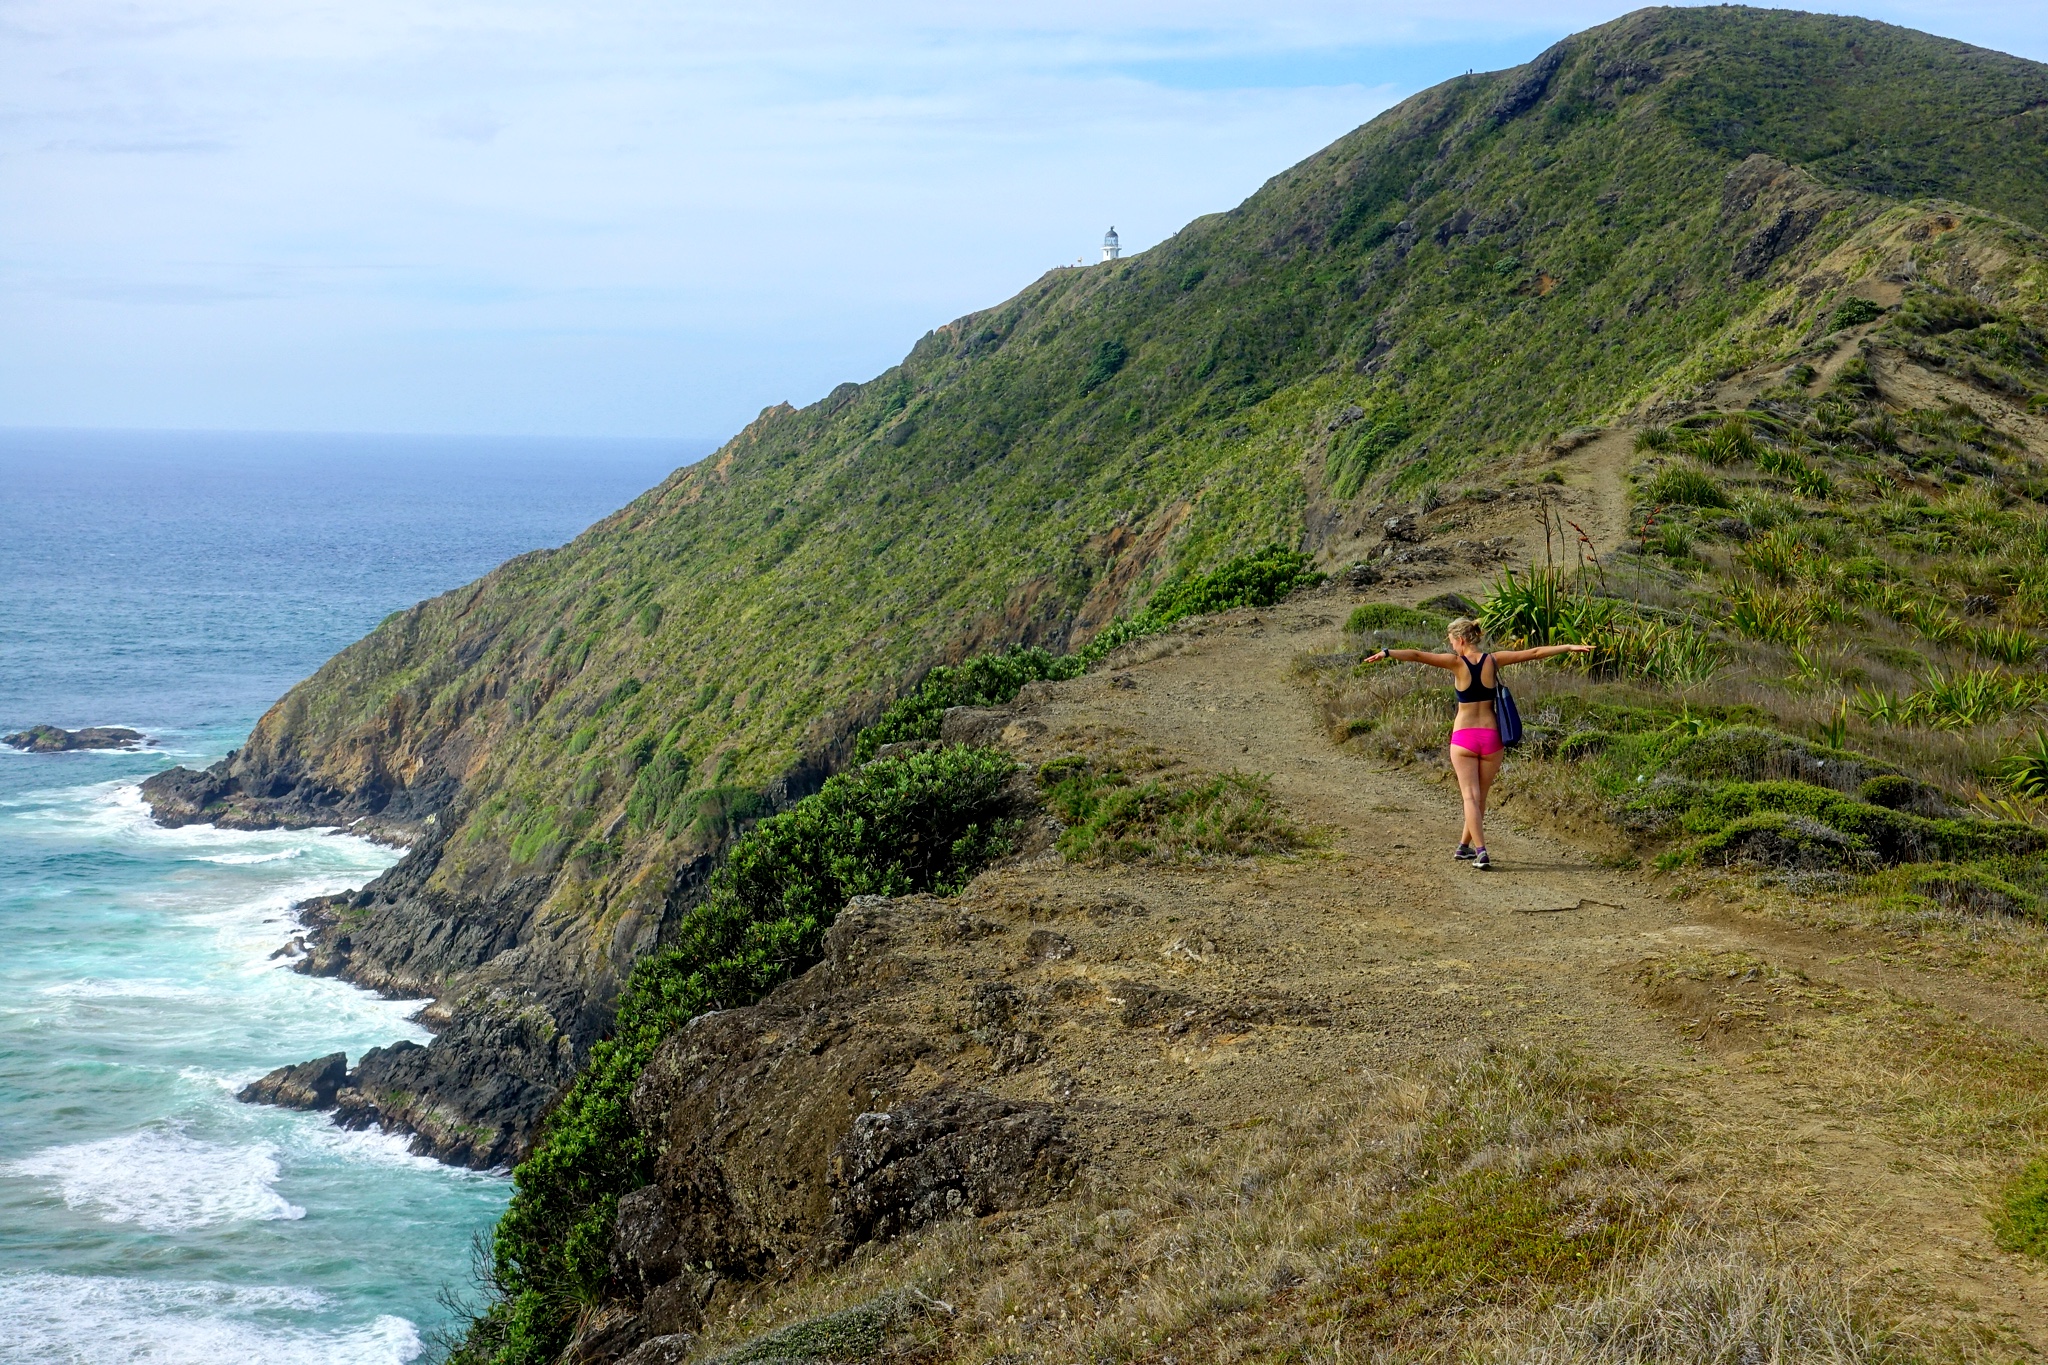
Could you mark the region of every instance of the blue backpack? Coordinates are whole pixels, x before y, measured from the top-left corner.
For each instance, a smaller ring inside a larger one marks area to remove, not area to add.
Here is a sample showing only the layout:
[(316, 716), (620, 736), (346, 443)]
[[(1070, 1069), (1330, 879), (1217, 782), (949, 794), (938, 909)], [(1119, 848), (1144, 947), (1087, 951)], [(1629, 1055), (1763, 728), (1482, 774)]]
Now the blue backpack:
[(1522, 722), (1511, 692), (1506, 684), (1497, 674), (1494, 703), (1495, 715), (1500, 741), (1505, 748), (1518, 745), (1524, 736)]

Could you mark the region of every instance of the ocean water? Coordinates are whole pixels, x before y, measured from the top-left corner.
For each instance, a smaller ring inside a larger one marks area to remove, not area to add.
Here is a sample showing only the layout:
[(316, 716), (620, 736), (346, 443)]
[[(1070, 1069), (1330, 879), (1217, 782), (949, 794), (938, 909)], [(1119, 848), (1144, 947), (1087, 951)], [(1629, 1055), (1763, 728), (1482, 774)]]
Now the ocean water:
[(0, 431), (0, 733), (34, 723), (131, 725), (157, 742), (142, 753), (27, 755), (0, 748), (0, 1362), (376, 1363), (426, 1359), (452, 1319), (444, 1296), (469, 1294), (472, 1239), (489, 1229), (509, 1192), (502, 1174), (462, 1172), (408, 1155), (401, 1139), (338, 1130), (322, 1116), (238, 1104), (233, 1091), (278, 1064), (425, 1035), (406, 1003), (286, 971), (271, 955), (289, 938), (296, 900), (361, 884), (395, 860), (393, 851), (327, 832), (166, 831), (151, 824), (136, 792), (141, 778), (174, 762), (203, 766), (237, 745), (272, 699), (391, 611), (469, 580), (515, 553), (561, 542), (703, 451), (703, 444)]

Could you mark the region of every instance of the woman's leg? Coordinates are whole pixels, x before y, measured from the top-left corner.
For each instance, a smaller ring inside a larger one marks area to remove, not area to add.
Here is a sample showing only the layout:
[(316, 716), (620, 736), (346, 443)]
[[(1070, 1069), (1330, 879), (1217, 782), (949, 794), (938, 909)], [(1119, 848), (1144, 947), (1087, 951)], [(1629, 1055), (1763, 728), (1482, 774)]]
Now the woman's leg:
[(1464, 823), (1460, 842), (1477, 848), (1483, 842), (1482, 827), (1484, 801), (1481, 784), (1481, 774), (1486, 760), (1469, 750), (1454, 745), (1449, 748), (1450, 761), (1459, 782), (1464, 811)]
[[(1505, 750), (1483, 756), (1471, 755), (1474, 771), (1471, 787), (1466, 796), (1467, 823), (1470, 840), (1476, 848), (1485, 847), (1484, 830), (1484, 816), (1491, 789), (1505, 761)], [(1461, 775), (1461, 789), (1466, 785)]]

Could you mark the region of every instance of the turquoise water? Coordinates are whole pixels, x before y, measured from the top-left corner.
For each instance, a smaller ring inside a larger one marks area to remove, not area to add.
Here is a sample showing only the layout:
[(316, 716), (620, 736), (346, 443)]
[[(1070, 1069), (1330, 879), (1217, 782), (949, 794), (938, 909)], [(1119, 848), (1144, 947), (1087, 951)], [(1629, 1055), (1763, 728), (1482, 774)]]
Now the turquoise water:
[(401, 1139), (338, 1130), (322, 1117), (236, 1103), (234, 1090), (278, 1064), (427, 1034), (408, 1018), (417, 1006), (283, 970), (271, 956), (290, 936), (294, 901), (362, 884), (394, 860), (394, 852), (337, 834), (157, 829), (136, 796), (140, 778), (174, 761), (203, 766), (238, 743), (268, 701), (391, 610), (465, 581), (512, 554), (561, 541), (702, 451), (680, 445), (0, 433), (0, 731), (33, 723), (134, 725), (159, 742), (141, 754), (26, 755), (0, 749), (0, 1360), (31, 1362), (398, 1362), (426, 1358), (451, 1319), (444, 1293), (469, 1294), (472, 1240), (494, 1221), (508, 1191), (502, 1175), (459, 1171), (408, 1155)]

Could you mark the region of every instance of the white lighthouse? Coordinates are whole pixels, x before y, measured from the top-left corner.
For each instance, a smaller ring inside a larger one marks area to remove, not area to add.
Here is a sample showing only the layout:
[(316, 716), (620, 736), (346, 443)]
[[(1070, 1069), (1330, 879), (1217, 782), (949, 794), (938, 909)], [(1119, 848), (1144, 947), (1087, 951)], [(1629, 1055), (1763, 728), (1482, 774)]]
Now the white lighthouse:
[(1119, 258), (1121, 253), (1119, 237), (1113, 225), (1107, 232), (1103, 240), (1101, 260), (1105, 262), (1113, 261)]

